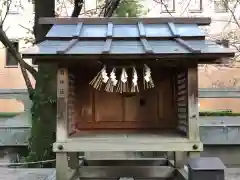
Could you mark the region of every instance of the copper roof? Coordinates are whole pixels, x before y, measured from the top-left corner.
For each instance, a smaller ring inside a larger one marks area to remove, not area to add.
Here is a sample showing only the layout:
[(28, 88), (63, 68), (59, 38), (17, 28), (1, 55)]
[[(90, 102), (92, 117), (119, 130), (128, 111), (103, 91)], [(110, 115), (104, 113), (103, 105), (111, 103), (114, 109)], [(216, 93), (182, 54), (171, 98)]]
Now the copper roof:
[(224, 57), (233, 57), (234, 53), (231, 49), (225, 48), (211, 41), (205, 40), (205, 35), (198, 26), (201, 25), (210, 25), (210, 18), (123, 18), (46, 18), (39, 21), (43, 24), (53, 24), (53, 26), (47, 34), (44, 41), (34, 46), (23, 52), (23, 56), (32, 58), (33, 57), (78, 57), (78, 58), (91, 56), (98, 57), (102, 55), (107, 58), (124, 58), (128, 55), (139, 58), (143, 57), (164, 58), (189, 58), (208, 59), (215, 60)]

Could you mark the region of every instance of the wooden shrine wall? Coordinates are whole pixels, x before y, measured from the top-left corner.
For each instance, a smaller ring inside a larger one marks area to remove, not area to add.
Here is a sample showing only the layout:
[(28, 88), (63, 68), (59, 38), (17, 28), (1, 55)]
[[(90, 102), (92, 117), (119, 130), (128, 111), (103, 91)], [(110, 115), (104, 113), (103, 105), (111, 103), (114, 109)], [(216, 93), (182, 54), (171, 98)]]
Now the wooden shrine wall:
[(156, 87), (152, 89), (144, 91), (143, 90), (137, 95), (126, 97), (117, 93), (113, 93), (98, 91), (92, 88), (89, 83), (99, 70), (92, 70), (86, 69), (78, 69), (71, 72), (70, 74), (74, 74), (74, 88), (70, 88), (75, 97), (74, 103), (73, 120), (70, 125), (73, 129), (73, 123), (78, 130), (103, 129), (130, 129), (134, 130), (141, 129), (176, 129), (177, 123), (175, 108), (175, 101), (173, 97), (174, 71), (170, 69), (159, 69), (156, 71), (152, 70), (152, 76)]
[(70, 71), (68, 73), (68, 110), (67, 108), (68, 114), (68, 132), (71, 134), (75, 132), (76, 130), (75, 124), (76, 114), (76, 107), (75, 109), (76, 101), (76, 85), (75, 81), (76, 83), (75, 78), (76, 78), (74, 74)]
[(183, 132), (187, 135), (188, 129), (188, 108), (187, 104), (188, 92), (188, 85), (187, 83), (188, 73), (187, 69), (180, 69), (182, 70), (178, 70), (176, 74), (176, 84), (175, 88), (176, 98), (177, 111), (178, 125), (178, 129)]

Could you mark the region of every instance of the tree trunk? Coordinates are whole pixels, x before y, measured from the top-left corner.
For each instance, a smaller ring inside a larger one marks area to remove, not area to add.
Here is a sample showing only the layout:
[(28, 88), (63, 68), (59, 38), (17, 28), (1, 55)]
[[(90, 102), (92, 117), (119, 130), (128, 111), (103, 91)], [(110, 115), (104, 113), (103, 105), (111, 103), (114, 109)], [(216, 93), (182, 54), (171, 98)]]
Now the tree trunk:
[(55, 17), (55, 0), (42, 1), (40, 0), (35, 0), (35, 12), (34, 29), (34, 33), (36, 41), (36, 43), (41, 42), (44, 37), (51, 27), (53, 25), (42, 25), (38, 23), (40, 17)]
[[(56, 73), (57, 67), (53, 64), (41, 64), (41, 62), (38, 66), (38, 74), (37, 74), (35, 90), (33, 97), (32, 118), (32, 127), (30, 143), (30, 153), (27, 159), (29, 161), (40, 161), (44, 160), (55, 159), (55, 155), (52, 151), (52, 145), (55, 141), (56, 105)], [(35, 0), (35, 19), (34, 32), (37, 44), (41, 41), (49, 30), (51, 26), (47, 25), (39, 25), (38, 22), (39, 17), (55, 17), (55, 4), (54, 0), (42, 1), (44, 0)], [(50, 163), (51, 164), (33, 165), (35, 167), (54, 167), (54, 164)]]
[(71, 17), (78, 17), (81, 11), (83, 6), (84, 0), (74, 0), (74, 9), (72, 13)]
[[(35, 92), (33, 96), (32, 119), (32, 135), (30, 141), (30, 153), (27, 159), (29, 161), (40, 161), (44, 160), (55, 159), (55, 153), (52, 152), (52, 145), (55, 141), (56, 137), (56, 89), (56, 81), (57, 65), (40, 63), (38, 66), (38, 75), (37, 73)], [(36, 41), (37, 43), (41, 42), (46, 34), (49, 30), (51, 26), (45, 25), (39, 25), (38, 22), (39, 17), (54, 17), (55, 15), (54, 11), (55, 7), (54, 0), (45, 1), (41, 0), (35, 0), (35, 23), (34, 30)], [(73, 16), (77, 17), (80, 12), (82, 7), (81, 0), (76, 0), (74, 5), (74, 9), (72, 15)], [(112, 7), (107, 10), (107, 16), (111, 17), (113, 13), (117, 6), (120, 0), (118, 0), (110, 4)], [(40, 167), (54, 167), (53, 164), (44, 164)], [(39, 164), (31, 166), (32, 167), (39, 167)]]

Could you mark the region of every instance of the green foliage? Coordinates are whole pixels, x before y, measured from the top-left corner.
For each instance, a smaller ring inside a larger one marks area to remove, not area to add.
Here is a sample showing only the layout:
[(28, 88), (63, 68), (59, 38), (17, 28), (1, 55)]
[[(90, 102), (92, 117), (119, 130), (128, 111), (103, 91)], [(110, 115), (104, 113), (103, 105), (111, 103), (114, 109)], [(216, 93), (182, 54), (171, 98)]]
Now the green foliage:
[(144, 7), (142, 4), (140, 4), (138, 0), (122, 0), (116, 11), (116, 16), (121, 17), (137, 17), (143, 14), (144, 10), (143, 11)]
[(208, 111), (204, 112), (199, 112), (199, 116), (240, 116), (240, 113), (234, 113), (230, 111), (219, 111), (213, 112), (215, 111), (211, 112), (213, 111)]
[(0, 118), (7, 118), (16, 117), (14, 116), (21, 114), (18, 112), (0, 112)]

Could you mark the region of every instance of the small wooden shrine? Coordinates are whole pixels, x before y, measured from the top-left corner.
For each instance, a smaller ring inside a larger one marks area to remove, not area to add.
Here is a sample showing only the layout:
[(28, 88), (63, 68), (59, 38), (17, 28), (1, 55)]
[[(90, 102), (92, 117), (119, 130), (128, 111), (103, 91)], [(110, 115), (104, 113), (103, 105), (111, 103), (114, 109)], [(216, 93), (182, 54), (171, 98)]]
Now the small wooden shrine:
[[(57, 76), (57, 107), (57, 138), (52, 150), (56, 151), (57, 163), (57, 180), (66, 180), (69, 173), (68, 167), (78, 167), (77, 152), (100, 151), (150, 151), (189, 152), (189, 156), (198, 155), (204, 148), (199, 138), (198, 115), (198, 64), (207, 64), (220, 63), (224, 60), (234, 56), (234, 52), (215, 43), (205, 39), (205, 35), (198, 26), (210, 25), (210, 18), (174, 18), (46, 18), (40, 19), (40, 24), (54, 24), (42, 42), (23, 52), (23, 58), (37, 58), (37, 63), (56, 63), (59, 68)], [(84, 178), (86, 174), (93, 178), (92, 172), (96, 173), (101, 170), (88, 167), (85, 172), (83, 167), (77, 170), (79, 176)], [(152, 178), (159, 177), (155, 174), (163, 173), (165, 178), (173, 171), (164, 165), (162, 170), (151, 168), (147, 170), (154, 171)], [(122, 176), (135, 177), (141, 176), (142, 166), (137, 173), (131, 169), (119, 176), (116, 172), (110, 175), (118, 178)], [(101, 177), (106, 175), (99, 172)], [(175, 158), (175, 166), (177, 163), (177, 158)], [(71, 160), (68, 162), (68, 155)]]

